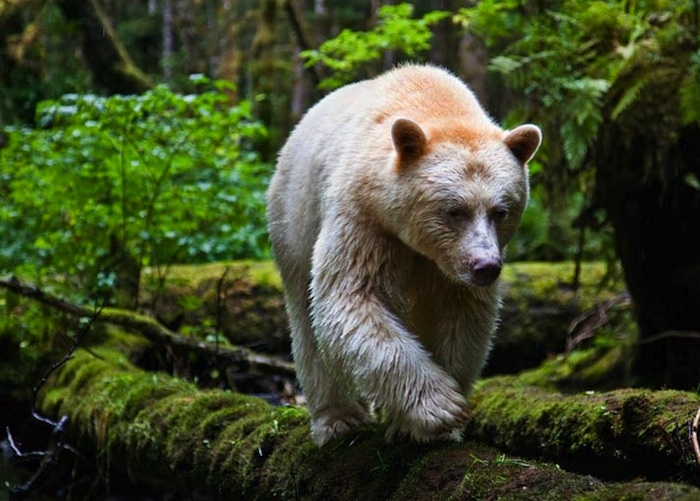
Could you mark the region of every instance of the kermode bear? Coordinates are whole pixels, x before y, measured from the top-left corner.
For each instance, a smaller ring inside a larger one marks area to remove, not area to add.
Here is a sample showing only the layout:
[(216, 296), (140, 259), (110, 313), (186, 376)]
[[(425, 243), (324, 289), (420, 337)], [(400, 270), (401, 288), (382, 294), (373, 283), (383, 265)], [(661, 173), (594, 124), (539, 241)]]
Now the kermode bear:
[(407, 436), (420, 441), (435, 439), (460, 440), (467, 409), (466, 398), (485, 363), (498, 317), (500, 298), (497, 284), (505, 246), (518, 226), (530, 192), (526, 165), (541, 144), (540, 128), (526, 124), (505, 132), (488, 117), (472, 93), (456, 76), (436, 67), (409, 64), (374, 79), (352, 84), (333, 92), (308, 111), (282, 149), (268, 195), (268, 219), (273, 252), (282, 277), (292, 333), (292, 347), (299, 379), (307, 399), (313, 440), (320, 445), (376, 415), (388, 422), (387, 438)]

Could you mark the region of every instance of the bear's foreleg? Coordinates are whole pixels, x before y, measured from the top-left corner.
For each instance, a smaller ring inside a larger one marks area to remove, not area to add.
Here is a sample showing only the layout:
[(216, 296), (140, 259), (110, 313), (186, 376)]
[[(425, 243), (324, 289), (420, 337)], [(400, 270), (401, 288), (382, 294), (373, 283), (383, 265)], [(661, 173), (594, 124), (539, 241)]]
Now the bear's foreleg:
[[(315, 250), (311, 290), (313, 329), (319, 353), (331, 374), (331, 379), (318, 385), (331, 384), (338, 378), (347, 380), (361, 400), (371, 403), (386, 415), (390, 425), (386, 436), (405, 435), (420, 441), (442, 438), (459, 439), (462, 426), (466, 418), (466, 402), (456, 381), (434, 362), (415, 336), (408, 331), (398, 317), (380, 296), (392, 295), (392, 273), (390, 260), (382, 260), (381, 247), (348, 249), (348, 257), (342, 260), (334, 259), (331, 251), (320, 244)], [(328, 416), (342, 414), (332, 410), (333, 403), (329, 402), (327, 406), (319, 405)], [(333, 435), (334, 422), (330, 420), (322, 426), (329, 428), (326, 435)], [(348, 269), (349, 262), (354, 266)]]
[[(286, 294), (286, 305), (292, 332), (292, 351), (297, 371), (297, 377), (304, 391), (308, 409), (311, 415), (311, 436), (314, 442), (320, 446), (351, 428), (370, 420), (370, 415), (365, 406), (361, 405), (351, 393), (346, 381), (329, 372), (328, 368), (318, 353), (309, 316), (307, 294), (302, 281), (289, 281), (290, 287)], [(291, 291), (295, 287), (300, 287), (304, 290)]]
[(431, 317), (431, 331), (435, 339), (432, 350), (434, 360), (450, 374), (460, 385), (462, 393), (468, 396), (475, 382), (479, 377), (487, 359), (496, 325), (500, 306), (500, 298), (497, 285), (476, 289), (463, 287), (450, 283), (445, 278), (440, 286), (431, 291), (433, 304), (438, 306), (433, 309)]

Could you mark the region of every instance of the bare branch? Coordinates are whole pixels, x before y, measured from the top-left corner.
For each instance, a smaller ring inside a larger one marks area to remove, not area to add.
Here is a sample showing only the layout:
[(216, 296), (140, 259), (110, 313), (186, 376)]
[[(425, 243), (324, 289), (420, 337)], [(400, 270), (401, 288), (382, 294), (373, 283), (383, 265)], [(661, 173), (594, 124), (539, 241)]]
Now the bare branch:
[(625, 292), (609, 300), (597, 304), (592, 308), (584, 312), (575, 318), (569, 325), (567, 332), (566, 353), (570, 352), (579, 344), (595, 335), (595, 331), (609, 322), (608, 312), (619, 306), (627, 306), (632, 303), (629, 294)]
[(691, 438), (696, 460), (699, 467), (700, 467), (700, 444), (698, 438), (698, 429), (700, 422), (700, 408), (699, 408), (692, 423)]

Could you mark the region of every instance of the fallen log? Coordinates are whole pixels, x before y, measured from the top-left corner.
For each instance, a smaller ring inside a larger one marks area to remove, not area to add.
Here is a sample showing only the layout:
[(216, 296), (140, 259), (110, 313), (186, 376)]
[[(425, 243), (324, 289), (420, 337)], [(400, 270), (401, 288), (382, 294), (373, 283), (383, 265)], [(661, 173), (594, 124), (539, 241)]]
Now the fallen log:
[(73, 303), (43, 291), (37, 287), (22, 281), (16, 277), (0, 278), (0, 286), (15, 293), (74, 316), (82, 318), (91, 318), (97, 322), (113, 324), (140, 334), (158, 346), (168, 345), (217, 360), (220, 366), (235, 365), (238, 371), (256, 370), (268, 374), (276, 374), (291, 378), (295, 378), (295, 369), (292, 363), (252, 351), (247, 348), (222, 344), (206, 343), (196, 339), (184, 337), (170, 330), (151, 317), (133, 312), (115, 308), (101, 307), (99, 311)]
[[(226, 391), (203, 391), (182, 380), (138, 369), (127, 362), (130, 354), (117, 352), (106, 340), (104, 346), (85, 346), (91, 353), (80, 351), (41, 392), (40, 410), (62, 423), (64, 415), (76, 446), (107, 462), (98, 469), (122, 473), (136, 483), (164, 491), (204, 498), (264, 498), (271, 497), (361, 499), (486, 499), (516, 497), (544, 499), (578, 498), (613, 499), (632, 493), (639, 499), (665, 499), (700, 495), (692, 486), (667, 482), (674, 479), (698, 484), (689, 436), (697, 438), (696, 425), (689, 423), (698, 407), (697, 394), (635, 390), (565, 395), (532, 385), (532, 376), (489, 378), (477, 386), (471, 402), (472, 416), (465, 433), (470, 441), (464, 444), (384, 444), (381, 427), (367, 427), (318, 450), (308, 440), (308, 417), (303, 409), (292, 407), (272, 407), (259, 399)], [(104, 308), (94, 320), (98, 323), (110, 319), (147, 337), (164, 329), (168, 340), (175, 335), (148, 317), (144, 320), (127, 312), (125, 317), (109, 317), (114, 311)], [(25, 284), (27, 296), (48, 304), (57, 299)], [(63, 305), (76, 316), (94, 317), (93, 310)], [(621, 479), (642, 477), (656, 481), (619, 483)], [(20, 290), (21, 282), (9, 280)]]
[(293, 407), (273, 407), (256, 398), (219, 390), (203, 391), (182, 380), (133, 368), (121, 354), (101, 346), (92, 349), (100, 358), (80, 351), (40, 393), (39, 410), (51, 416), (65, 416), (74, 442), (81, 451), (91, 451), (101, 462), (102, 472), (120, 471), (136, 484), (195, 499), (399, 499), (403, 500), (460, 499), (580, 499), (615, 500), (624, 497), (638, 499), (691, 499), (700, 495), (700, 490), (688, 485), (665, 482), (606, 483), (592, 476), (570, 473), (554, 465), (518, 458), (472, 442), (460, 444), (417, 444), (406, 442), (385, 445), (381, 428), (369, 427), (350, 433), (320, 449), (310, 443), (308, 417), (305, 409)]
[(605, 392), (584, 392), (567, 395), (528, 384), (528, 374), (519, 377), (509, 376), (494, 377), (479, 382), (471, 398), (471, 416), (466, 435), (510, 453), (552, 461), (567, 468), (607, 478), (634, 478), (642, 476), (649, 479), (670, 479), (700, 483), (700, 465), (694, 457), (692, 420), (700, 406), (700, 394), (670, 390), (622, 389)]

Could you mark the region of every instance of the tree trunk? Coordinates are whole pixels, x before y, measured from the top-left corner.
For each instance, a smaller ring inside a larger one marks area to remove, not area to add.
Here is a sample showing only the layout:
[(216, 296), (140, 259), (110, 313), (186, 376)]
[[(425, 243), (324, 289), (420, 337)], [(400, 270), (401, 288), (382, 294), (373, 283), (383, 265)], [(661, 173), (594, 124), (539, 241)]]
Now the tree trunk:
[(660, 391), (624, 389), (607, 392), (585, 392), (567, 395), (529, 385), (527, 376), (503, 376), (490, 378), (478, 383), (470, 402), (471, 416), (466, 435), (499, 448), (509, 453), (547, 459), (569, 469), (608, 478), (684, 479), (689, 482), (698, 482), (698, 466), (692, 452), (693, 448), (688, 432), (689, 424), (698, 411), (700, 400), (695, 393), (668, 390)]
[(82, 30), (83, 36), (83, 52), (88, 63), (95, 83), (111, 94), (138, 94), (144, 92), (153, 86), (149, 78), (137, 67), (128, 54), (99, 4), (97, 0), (59, 0), (58, 5), (67, 19), (76, 22)]
[[(223, 0), (217, 11), (218, 21), (220, 24), (221, 35), (218, 41), (218, 60), (214, 74), (216, 78), (228, 80), (234, 83), (238, 86), (242, 59), (242, 53), (240, 44), (242, 16), (236, 10), (237, 3), (232, 0)], [(231, 96), (232, 102), (238, 102), (238, 87), (232, 91), (228, 91), (232, 94)]]
[[(264, 0), (259, 3), (257, 18), (257, 28), (252, 42), (250, 71), (252, 78), (252, 87), (251, 92), (253, 96), (258, 96), (263, 98), (254, 100), (255, 106), (254, 113), (267, 126), (270, 131), (276, 130), (275, 126), (279, 121), (280, 110), (275, 110), (273, 106), (276, 102), (275, 98), (276, 68), (274, 53), (275, 32), (278, 4), (277, 0)], [(269, 161), (275, 158), (278, 146), (271, 135), (263, 139), (259, 139), (256, 146), (263, 159)]]
[[(433, 34), (433, 38), (430, 51), (430, 61), (441, 66), (448, 68), (457, 68), (459, 65), (460, 51), (454, 49), (460, 44), (459, 35), (463, 30), (457, 27), (450, 17), (439, 22), (432, 28)], [(458, 8), (454, 0), (432, 0), (429, 7), (433, 10), (443, 10), (451, 12), (456, 12)]]
[(163, 0), (162, 15), (162, 26), (163, 31), (162, 40), (162, 53), (161, 62), (163, 78), (166, 83), (172, 83), (172, 72), (174, 49), (173, 0)]
[[(651, 130), (647, 133), (625, 130), (625, 125), (608, 125), (603, 135), (605, 139), (599, 151), (597, 174), (598, 195), (614, 229), (616, 246), (634, 304), (640, 333), (638, 351), (632, 371), (640, 384), (695, 390), (700, 380), (700, 253), (698, 247), (700, 233), (700, 128), (690, 125), (667, 135), (659, 130), (669, 112), (666, 106), (649, 105), (644, 121)], [(665, 95), (661, 92), (655, 101), (663, 101)]]

